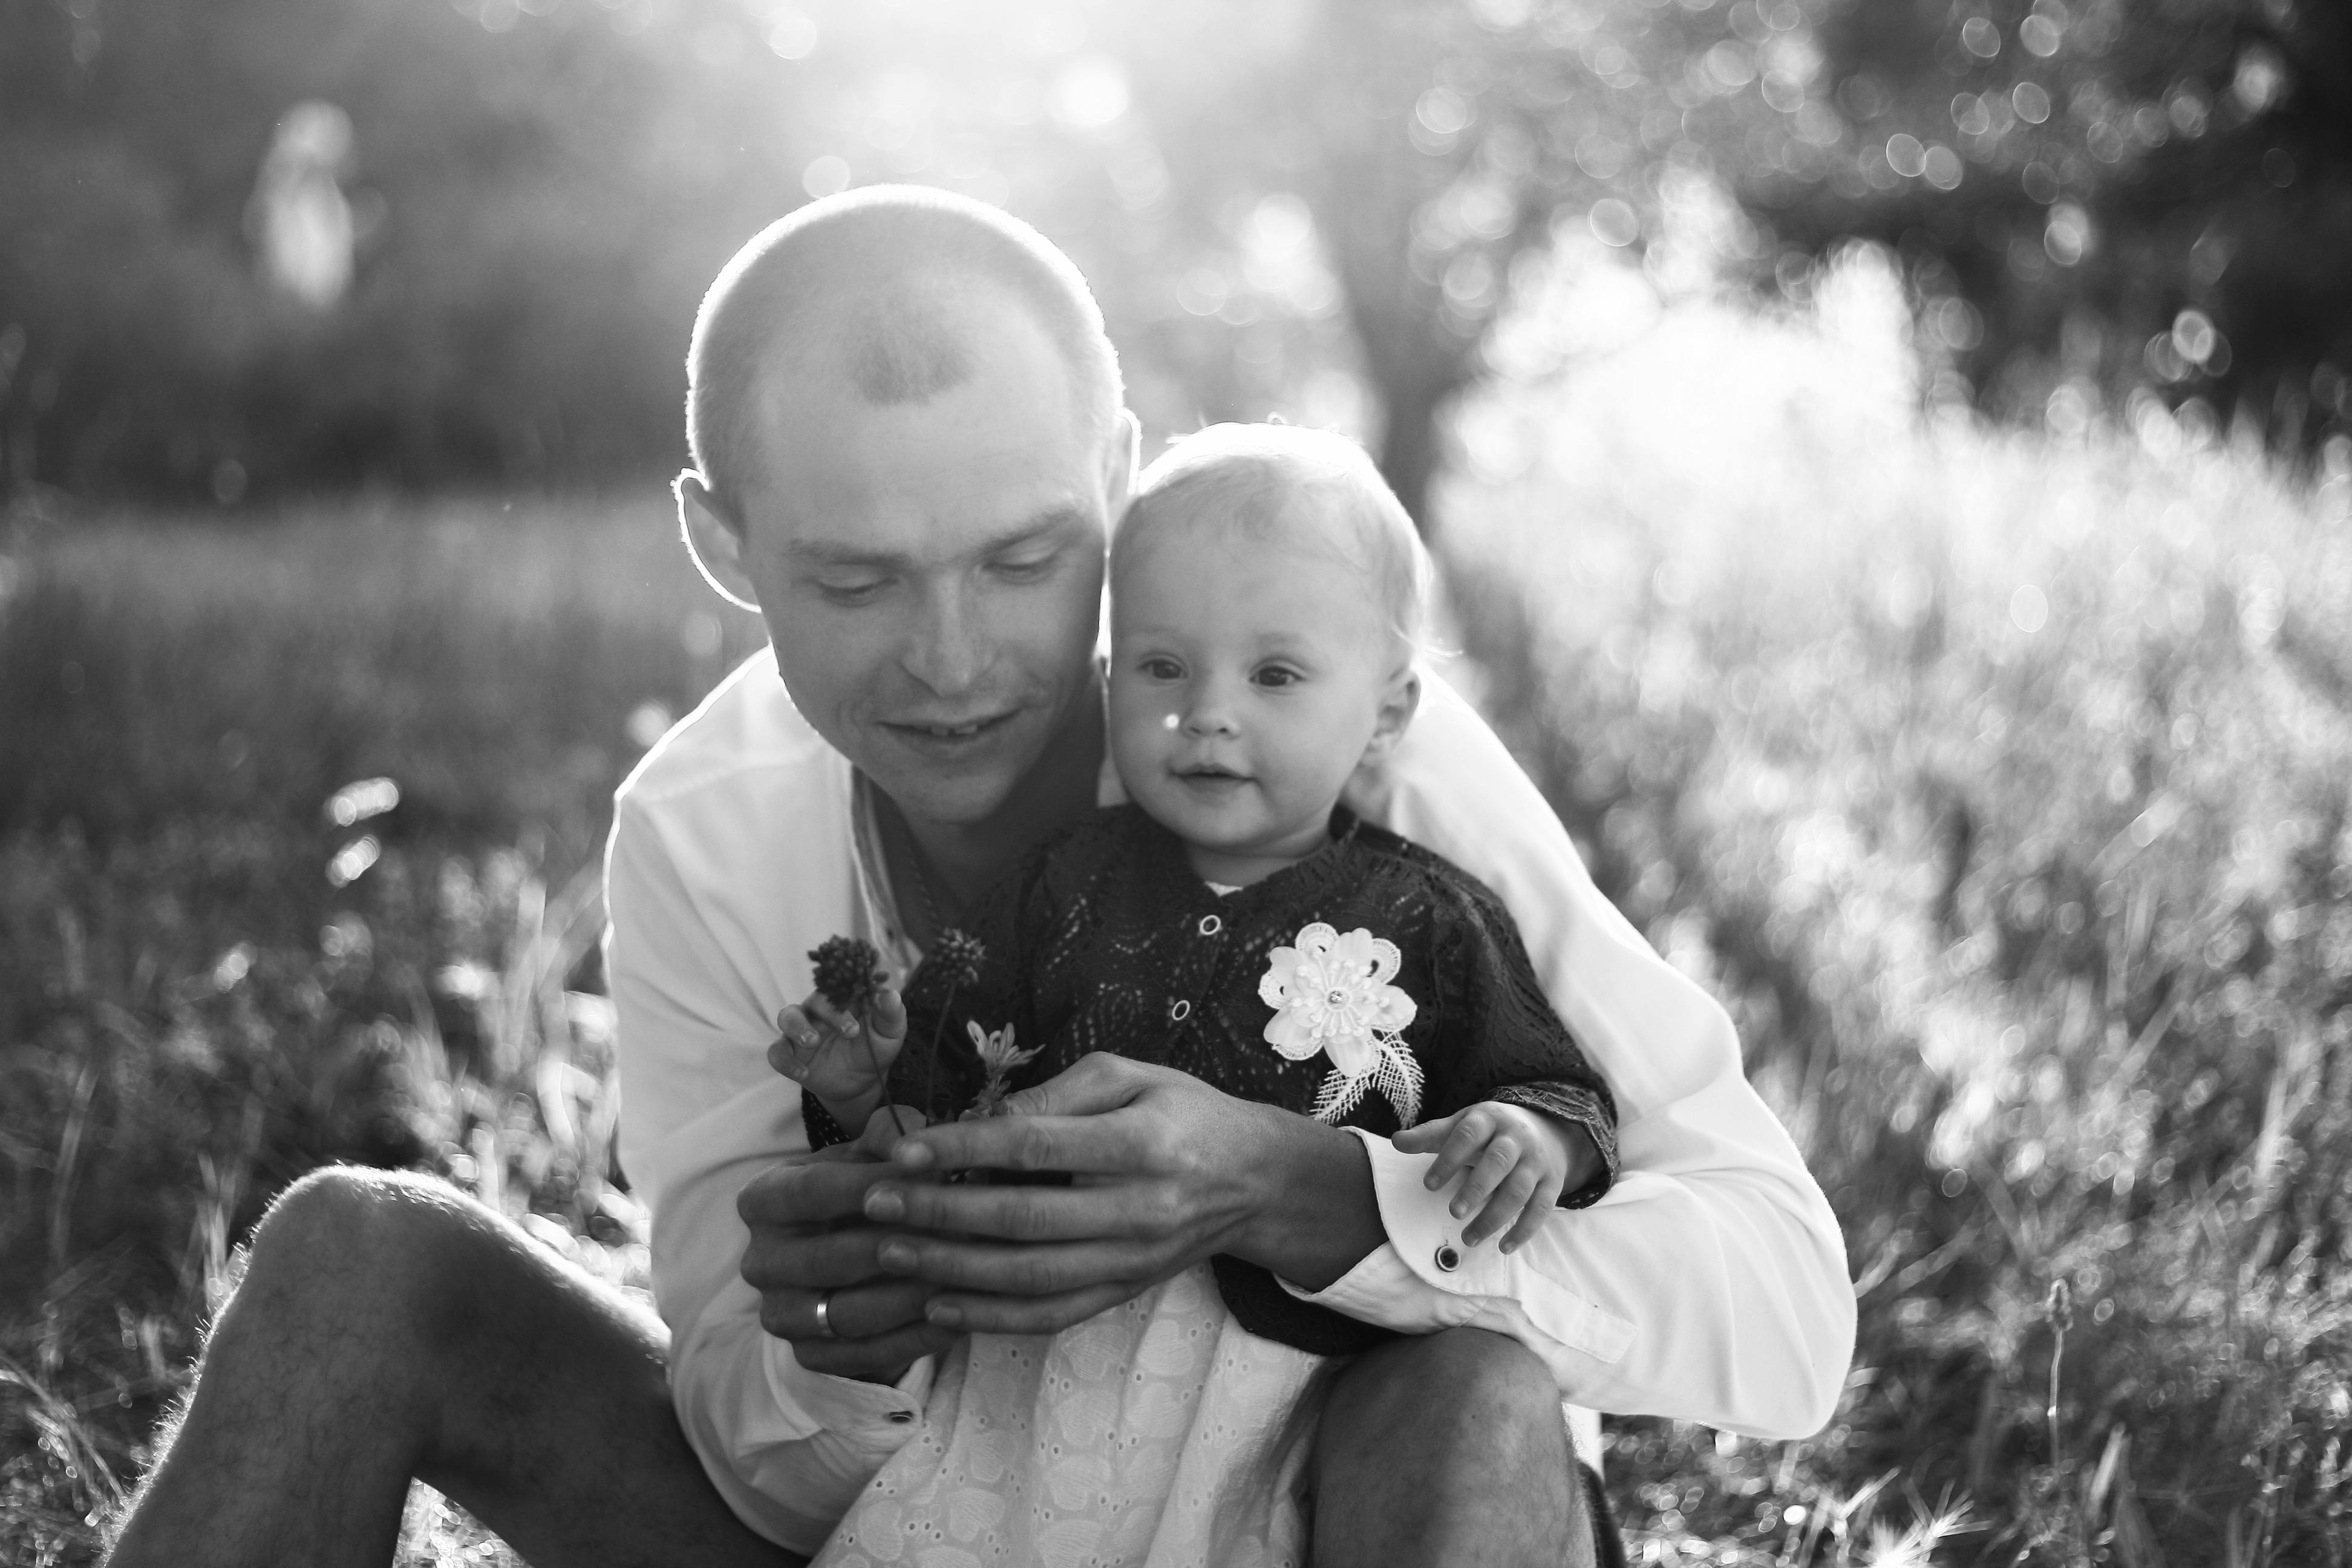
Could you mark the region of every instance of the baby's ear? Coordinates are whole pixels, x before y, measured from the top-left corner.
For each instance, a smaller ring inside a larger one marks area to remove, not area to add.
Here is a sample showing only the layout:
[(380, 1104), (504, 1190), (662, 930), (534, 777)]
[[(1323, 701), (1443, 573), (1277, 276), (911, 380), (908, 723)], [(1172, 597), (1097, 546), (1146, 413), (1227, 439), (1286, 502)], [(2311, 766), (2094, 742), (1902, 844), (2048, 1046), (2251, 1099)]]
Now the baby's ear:
[(1376, 714), (1376, 726), (1362, 760), (1363, 765), (1383, 762), (1391, 754), (1409, 727), (1417, 710), (1422, 685), (1417, 669), (1409, 663), (1388, 682)]

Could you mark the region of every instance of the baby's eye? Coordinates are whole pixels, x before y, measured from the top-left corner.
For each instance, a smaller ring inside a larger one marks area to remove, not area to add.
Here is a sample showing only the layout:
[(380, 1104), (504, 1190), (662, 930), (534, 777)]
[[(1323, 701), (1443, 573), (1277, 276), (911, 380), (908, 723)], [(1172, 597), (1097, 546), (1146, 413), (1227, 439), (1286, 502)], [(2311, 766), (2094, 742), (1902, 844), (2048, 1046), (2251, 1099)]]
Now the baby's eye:
[(1138, 668), (1146, 678), (1157, 680), (1173, 680), (1181, 679), (1183, 672), (1182, 666), (1175, 659), (1162, 656), (1149, 656), (1139, 662)]
[(1283, 666), (1265, 666), (1254, 671), (1253, 678), (1256, 684), (1270, 689), (1282, 689), (1296, 684), (1302, 677), (1298, 671)]

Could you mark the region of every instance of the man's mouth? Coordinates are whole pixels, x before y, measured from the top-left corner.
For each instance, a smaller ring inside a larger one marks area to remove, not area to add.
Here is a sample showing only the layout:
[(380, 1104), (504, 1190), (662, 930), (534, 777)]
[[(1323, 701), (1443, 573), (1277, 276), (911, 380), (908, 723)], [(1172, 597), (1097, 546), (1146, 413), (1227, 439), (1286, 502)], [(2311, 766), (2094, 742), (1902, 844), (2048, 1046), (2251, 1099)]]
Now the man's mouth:
[(1000, 729), (1013, 718), (1013, 714), (1006, 712), (954, 722), (892, 721), (887, 724), (887, 728), (918, 744), (950, 745), (980, 738)]

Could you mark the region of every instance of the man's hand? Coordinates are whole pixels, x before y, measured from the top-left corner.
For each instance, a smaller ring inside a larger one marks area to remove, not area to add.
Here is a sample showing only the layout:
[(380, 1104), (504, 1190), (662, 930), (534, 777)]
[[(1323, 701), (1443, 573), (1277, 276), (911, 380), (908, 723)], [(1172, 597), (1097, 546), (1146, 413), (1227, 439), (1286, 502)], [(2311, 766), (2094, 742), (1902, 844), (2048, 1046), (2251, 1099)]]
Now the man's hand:
[[(906, 1230), (880, 1238), (871, 1257), (888, 1273), (940, 1289), (925, 1305), (931, 1324), (992, 1332), (1044, 1333), (1071, 1326), (1216, 1253), (1231, 1253), (1272, 1268), (1311, 1289), (1328, 1286), (1384, 1239), (1366, 1156), (1354, 1136), (1271, 1108), (1236, 1100), (1180, 1072), (1097, 1053), (1046, 1083), (1009, 1098), (1006, 1115), (929, 1127), (896, 1143), (887, 1180), (867, 1180), (859, 1192), (866, 1219)], [(974, 1167), (1073, 1173), (1070, 1186), (941, 1185), (929, 1179), (943, 1171)]]
[[(745, 1185), (737, 1206), (751, 1235), (740, 1272), (761, 1295), (761, 1321), (766, 1331), (790, 1342), (800, 1363), (811, 1371), (886, 1384), (896, 1382), (916, 1360), (950, 1347), (960, 1333), (925, 1320), (924, 1308), (937, 1286), (885, 1273), (876, 1261), (877, 1247), (898, 1233), (863, 1222), (860, 1206), (872, 1184), (887, 1177), (896, 1187), (919, 1180), (880, 1160), (898, 1134), (890, 1115), (872, 1117), (863, 1139), (820, 1151), (806, 1161), (776, 1166)], [(918, 1128), (923, 1119), (909, 1108), (892, 1108)], [(819, 1301), (825, 1302), (825, 1333), (816, 1322)]]

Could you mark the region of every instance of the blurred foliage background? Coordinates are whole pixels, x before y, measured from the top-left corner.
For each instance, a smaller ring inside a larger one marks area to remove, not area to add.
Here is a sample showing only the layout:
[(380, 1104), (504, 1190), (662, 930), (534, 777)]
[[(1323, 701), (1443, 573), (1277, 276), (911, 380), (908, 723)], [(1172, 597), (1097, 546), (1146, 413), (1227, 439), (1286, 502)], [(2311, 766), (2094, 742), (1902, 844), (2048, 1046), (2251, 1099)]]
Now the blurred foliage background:
[[(1856, 236), (1894, 248), (1937, 371), (1929, 395), (2077, 427), (2143, 388), (2207, 421), (2248, 421), (2286, 447), (2309, 447), (2352, 415), (2352, 23), (2339, 5), (2294, 0), (1208, 0), (1144, 9), (1096, 0), (0, 0), (0, 473), (9, 489), (227, 500), (357, 484), (581, 483), (675, 463), (684, 333), (702, 286), (741, 239), (812, 194), (886, 178), (939, 182), (1011, 206), (1062, 242), (1097, 284), (1154, 432), (1268, 409), (1362, 429), (1418, 513), (1439, 456), (1439, 410), (1487, 371), (1488, 328), (1524, 280), (1522, 258), (1589, 236), (1637, 258), (1669, 294), (1730, 287), (1801, 300), (1821, 259)], [(346, 258), (307, 279), (271, 259), (303, 224)]]
[[(1156, 7), (977, 0), (0, 0), (0, 1561), (90, 1561), (268, 1198), (326, 1160), (429, 1169), (505, 1210), (582, 1268), (642, 1289), (645, 1220), (612, 1161), (611, 1022), (596, 952), (598, 849), (622, 773), (762, 636), (694, 579), (656, 481), (682, 462), (683, 344), (700, 289), (745, 237), (811, 195), (886, 178), (940, 183), (1009, 205), (1068, 249), (1097, 287), (1150, 438), (1269, 411), (1363, 436), (1434, 536), (1470, 685), (1555, 804), (1612, 899), (1736, 1014), (1753, 1077), (1798, 1136), (1843, 1224), (1863, 1313), (1859, 1357), (1832, 1426), (1790, 1445), (1645, 1419), (1611, 1423), (1608, 1475), (1643, 1562), (2342, 1564), (2352, 1547), (2352, 37), (2343, 7), (2305, 0), (1195, 0)], [(420, 1488), (402, 1563), (486, 1562), (501, 1549)]]

